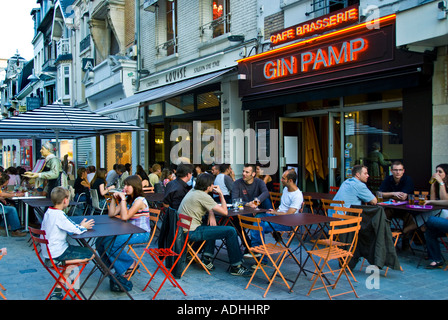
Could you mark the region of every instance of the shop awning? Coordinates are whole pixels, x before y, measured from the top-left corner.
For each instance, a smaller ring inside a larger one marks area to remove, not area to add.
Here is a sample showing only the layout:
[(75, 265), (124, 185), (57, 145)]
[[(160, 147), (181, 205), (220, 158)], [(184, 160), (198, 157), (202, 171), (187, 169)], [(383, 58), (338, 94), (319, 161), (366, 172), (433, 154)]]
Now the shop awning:
[(102, 114), (106, 114), (138, 106), (143, 103), (148, 104), (156, 103), (174, 96), (176, 96), (201, 86), (207, 84), (235, 68), (228, 68), (222, 70), (186, 80), (163, 86), (149, 90), (137, 93), (132, 96), (123, 99), (102, 108), (96, 110), (97, 113)]
[(104, 116), (91, 111), (65, 105), (57, 104), (40, 107), (12, 117), (0, 120), (0, 138), (7, 139), (11, 139), (15, 138), (20, 139), (31, 138), (50, 139), (54, 138), (65, 139), (74, 139), (122, 132), (137, 131), (146, 131), (146, 129)]

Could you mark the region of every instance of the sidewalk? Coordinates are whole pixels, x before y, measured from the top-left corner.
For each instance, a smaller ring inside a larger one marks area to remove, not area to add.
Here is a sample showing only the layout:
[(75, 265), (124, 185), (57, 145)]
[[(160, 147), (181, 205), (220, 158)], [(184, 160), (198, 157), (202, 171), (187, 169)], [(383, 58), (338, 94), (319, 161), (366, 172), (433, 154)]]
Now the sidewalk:
[[(228, 264), (220, 261), (215, 261), (216, 269), (212, 271), (210, 276), (193, 263), (179, 283), (188, 295), (185, 296), (167, 281), (158, 296), (156, 300), (256, 300), (260, 301), (281, 300), (329, 300), (324, 290), (314, 291), (307, 297), (307, 293), (311, 285), (311, 275), (306, 276), (302, 274), (294, 288), (294, 292), (290, 293), (285, 286), (279, 282), (273, 284), (266, 298), (262, 297), (264, 290), (251, 286), (245, 291), (246, 285), (249, 279), (230, 275), (227, 271)], [(382, 270), (379, 277), (364, 267), (362, 271), (359, 270), (361, 263), (352, 271), (357, 280), (354, 285), (360, 299), (358, 299), (352, 294), (348, 294), (337, 297), (334, 300), (440, 300), (448, 298), (448, 272), (442, 269), (428, 270), (424, 268), (427, 262), (423, 258), (417, 268), (422, 253), (414, 255), (410, 252), (398, 252), (403, 272), (390, 269), (386, 278)], [(54, 282), (48, 273), (40, 264), (27, 237), (22, 238), (12, 238), (0, 237), (0, 248), (7, 247), (8, 253), (0, 262), (0, 282), (7, 289), (4, 293), (8, 300), (44, 300)], [(131, 294), (135, 300), (151, 300), (153, 294), (148, 288), (146, 292), (141, 291), (150, 277), (141, 267), (141, 273), (135, 275), (132, 279), (134, 286)], [(102, 284), (93, 299), (98, 300), (128, 300), (127, 294), (115, 293), (109, 290), (109, 282), (107, 278)], [(297, 265), (290, 259), (286, 259), (281, 270), (286, 277), (295, 278), (297, 271)], [(87, 296), (96, 284), (99, 277), (98, 270), (88, 281), (84, 290)], [(266, 282), (262, 273), (258, 272), (254, 281), (262, 287), (266, 287)], [(155, 269), (155, 264), (149, 256), (145, 255), (144, 261), (151, 271)], [(349, 288), (346, 280), (342, 278), (336, 290), (344, 290)], [(85, 276), (90, 271), (93, 264), (91, 262), (83, 274)], [(161, 272), (154, 281), (158, 285), (162, 279)], [(226, 251), (221, 249), (220, 257), (226, 260)], [(245, 264), (250, 268), (253, 259), (247, 259)], [(312, 270), (312, 262), (308, 261), (306, 267)]]

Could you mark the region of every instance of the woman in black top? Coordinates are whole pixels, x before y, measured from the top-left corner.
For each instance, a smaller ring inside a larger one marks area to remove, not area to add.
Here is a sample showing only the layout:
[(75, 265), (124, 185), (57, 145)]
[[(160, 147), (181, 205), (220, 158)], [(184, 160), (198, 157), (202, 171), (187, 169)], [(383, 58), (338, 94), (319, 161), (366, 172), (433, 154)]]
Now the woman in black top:
[(91, 186), (92, 190), (97, 190), (98, 197), (99, 201), (99, 207), (103, 207), (104, 203), (106, 200), (104, 196), (108, 194), (109, 190), (113, 189), (116, 187), (113, 185), (106, 187), (107, 183), (106, 180), (107, 170), (103, 168), (99, 168), (101, 169), (98, 169), (94, 177), (91, 182)]
[[(80, 202), (85, 202), (89, 205), (91, 205), (90, 190), (90, 184), (87, 179), (87, 173), (86, 168), (78, 168), (77, 173), (77, 177), (74, 184), (75, 196), (75, 201)], [(86, 210), (85, 206), (84, 208), (77, 207), (75, 211), (75, 215), (82, 215)]]

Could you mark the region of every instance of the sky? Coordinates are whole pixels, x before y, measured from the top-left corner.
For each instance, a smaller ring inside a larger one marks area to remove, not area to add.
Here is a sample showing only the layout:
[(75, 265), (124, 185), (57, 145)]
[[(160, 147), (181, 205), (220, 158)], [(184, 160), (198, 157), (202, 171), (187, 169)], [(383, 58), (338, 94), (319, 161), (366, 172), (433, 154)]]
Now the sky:
[(20, 55), (27, 60), (33, 59), (34, 55), (32, 41), (34, 34), (34, 23), (31, 15), (30, 14), (32, 9), (39, 7), (36, 0), (0, 0), (0, 58), (8, 59), (13, 56), (18, 49)]

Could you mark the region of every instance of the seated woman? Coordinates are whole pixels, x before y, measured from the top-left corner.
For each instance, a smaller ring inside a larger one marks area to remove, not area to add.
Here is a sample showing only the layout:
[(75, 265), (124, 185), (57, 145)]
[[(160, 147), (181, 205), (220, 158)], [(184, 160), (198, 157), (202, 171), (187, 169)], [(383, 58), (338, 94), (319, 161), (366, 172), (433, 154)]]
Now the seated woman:
[(436, 167), (436, 171), (433, 175), (430, 182), (432, 182), (430, 189), (430, 200), (448, 200), (448, 194), (447, 189), (448, 179), (447, 175), (448, 171), (448, 164), (440, 164)]
[[(124, 187), (123, 192), (115, 192), (109, 208), (108, 215), (111, 217), (116, 217), (122, 220), (127, 221), (145, 230), (146, 232), (137, 234), (133, 234), (128, 244), (146, 243), (149, 239), (150, 228), (149, 209), (148, 204), (143, 194), (141, 179), (136, 175), (128, 176), (124, 181)], [(126, 277), (131, 273), (136, 263), (132, 257), (123, 249), (117, 258), (117, 254), (129, 238), (129, 235), (121, 235), (116, 237), (112, 245), (108, 246), (114, 238), (113, 236), (109, 237), (99, 238), (96, 242), (96, 248), (101, 257), (108, 247), (107, 253), (108, 261), (105, 261), (106, 264), (117, 259), (114, 264), (114, 268), (117, 274)]]
[(98, 197), (99, 203), (99, 207), (101, 208), (105, 205), (106, 200), (104, 196), (108, 194), (110, 190), (115, 188), (115, 186), (113, 185), (106, 187), (107, 183), (106, 180), (107, 170), (103, 168), (99, 168), (96, 172), (94, 177), (91, 182), (91, 189), (93, 190), (97, 190)]
[[(439, 217), (433, 216), (429, 217), (426, 223), (426, 227), (425, 236), (426, 244), (428, 255), (429, 260), (432, 262), (426, 266), (426, 269), (430, 269), (441, 268), (444, 263), (444, 259), (442, 255), (440, 245), (439, 238), (445, 236), (448, 232), (448, 220), (445, 214), (445, 217)], [(433, 205), (431, 204), (448, 206), (448, 200), (429, 200), (425, 202), (425, 205)]]
[[(77, 171), (77, 177), (74, 184), (75, 196), (75, 201), (80, 202), (85, 202), (89, 205), (91, 205), (90, 190), (90, 184), (87, 179), (87, 172), (86, 168), (79, 168)], [(74, 214), (77, 215), (82, 215), (86, 208), (85, 207), (83, 208), (77, 207)]]
[[(10, 178), (5, 172), (0, 177), (0, 200), (2, 203), (6, 219), (7, 224), (10, 229), (9, 235), (13, 237), (23, 237), (27, 235), (27, 233), (21, 231), (22, 227), (19, 218), (17, 210), (14, 206), (7, 205), (4, 199), (9, 198), (16, 196), (23, 196), (23, 193), (2, 192), (3, 187), (7, 186)], [(4, 229), (4, 222), (1, 218), (1, 224)], [(0, 210), (2, 210), (1, 206)]]

